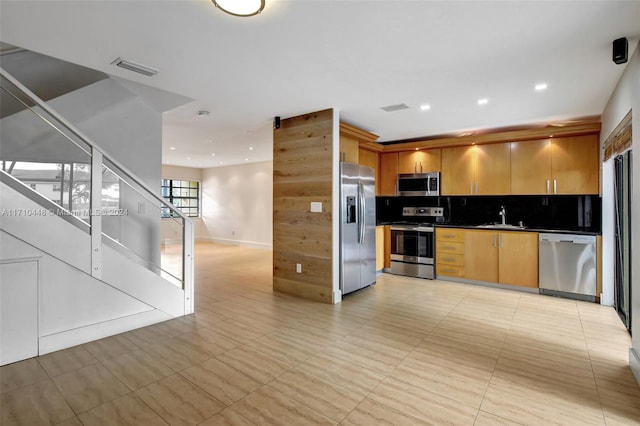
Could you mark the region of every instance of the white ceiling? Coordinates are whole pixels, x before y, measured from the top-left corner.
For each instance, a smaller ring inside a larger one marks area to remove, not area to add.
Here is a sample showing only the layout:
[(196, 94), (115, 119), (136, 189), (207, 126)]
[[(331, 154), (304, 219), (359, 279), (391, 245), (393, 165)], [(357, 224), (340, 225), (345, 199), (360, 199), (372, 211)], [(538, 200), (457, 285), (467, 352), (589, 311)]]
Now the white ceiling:
[[(262, 15), (243, 19), (223, 14), (208, 0), (159, 1), (21, 1), (3, 0), (0, 4), (0, 41), (190, 97), (195, 101), (164, 114), (163, 159), (177, 166), (210, 167), (272, 159), (272, 117), (286, 117), (331, 107), (339, 109), (343, 120), (380, 135), (380, 142), (534, 123), (559, 121), (601, 113), (625, 66), (612, 63), (612, 40), (627, 36), (630, 56), (640, 37), (640, 1), (482, 1), (268, 0)], [(148, 78), (110, 65), (119, 56), (160, 70), (156, 76)], [(388, 113), (379, 108), (404, 102), (410, 109)], [(533, 85), (545, 81), (549, 89), (536, 93)], [(478, 106), (477, 99), (488, 98), (488, 105)], [(209, 116), (197, 117), (198, 110), (210, 111)], [(431, 109), (423, 112), (419, 105), (429, 104)]]

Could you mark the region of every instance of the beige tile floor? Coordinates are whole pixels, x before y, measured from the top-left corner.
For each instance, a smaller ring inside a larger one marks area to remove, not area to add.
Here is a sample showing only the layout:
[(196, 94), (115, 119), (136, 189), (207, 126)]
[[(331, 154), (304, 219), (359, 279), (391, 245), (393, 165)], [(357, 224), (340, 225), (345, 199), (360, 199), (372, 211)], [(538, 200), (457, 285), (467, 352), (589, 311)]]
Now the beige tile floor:
[(374, 287), (346, 297), (343, 303), (335, 306), (319, 304), (275, 293), (271, 289), (271, 251), (207, 244), (196, 245), (196, 314), (3, 367), (1, 372), (0, 425), (289, 425), (325, 424), (364, 425), (632, 425), (640, 424), (640, 391), (627, 364), (630, 339), (613, 310), (595, 304), (469, 285), (407, 278), (383, 274)]

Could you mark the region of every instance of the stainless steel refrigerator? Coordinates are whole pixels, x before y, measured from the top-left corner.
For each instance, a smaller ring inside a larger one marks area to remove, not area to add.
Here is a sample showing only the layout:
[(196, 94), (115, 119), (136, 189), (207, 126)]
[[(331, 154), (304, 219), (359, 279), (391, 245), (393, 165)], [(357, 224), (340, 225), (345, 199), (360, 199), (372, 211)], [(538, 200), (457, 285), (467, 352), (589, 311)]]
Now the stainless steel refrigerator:
[(376, 279), (375, 218), (375, 176), (373, 168), (342, 162), (340, 166), (340, 261), (340, 289), (344, 295), (375, 283)]

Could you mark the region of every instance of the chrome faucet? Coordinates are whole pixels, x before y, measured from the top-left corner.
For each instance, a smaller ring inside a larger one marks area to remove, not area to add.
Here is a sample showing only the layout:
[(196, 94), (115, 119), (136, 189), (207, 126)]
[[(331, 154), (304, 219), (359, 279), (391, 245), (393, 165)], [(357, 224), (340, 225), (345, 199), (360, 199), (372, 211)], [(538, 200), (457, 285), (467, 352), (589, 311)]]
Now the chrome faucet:
[(505, 225), (506, 223), (506, 210), (504, 206), (501, 206), (501, 208), (499, 214), (500, 215), (502, 219), (501, 220), (502, 225)]

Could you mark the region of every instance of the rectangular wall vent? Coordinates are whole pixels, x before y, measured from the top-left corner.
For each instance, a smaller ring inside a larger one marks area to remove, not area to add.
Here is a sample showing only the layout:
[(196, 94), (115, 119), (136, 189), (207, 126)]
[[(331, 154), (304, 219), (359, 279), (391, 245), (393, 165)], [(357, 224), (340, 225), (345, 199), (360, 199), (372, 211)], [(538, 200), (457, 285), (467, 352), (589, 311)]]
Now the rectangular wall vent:
[(399, 104), (391, 105), (388, 106), (382, 107), (380, 108), (386, 112), (392, 112), (407, 109), (409, 109), (409, 106), (403, 103)]
[(111, 63), (119, 67), (141, 74), (150, 77), (158, 73), (158, 70), (153, 68), (120, 58), (118, 58)]

